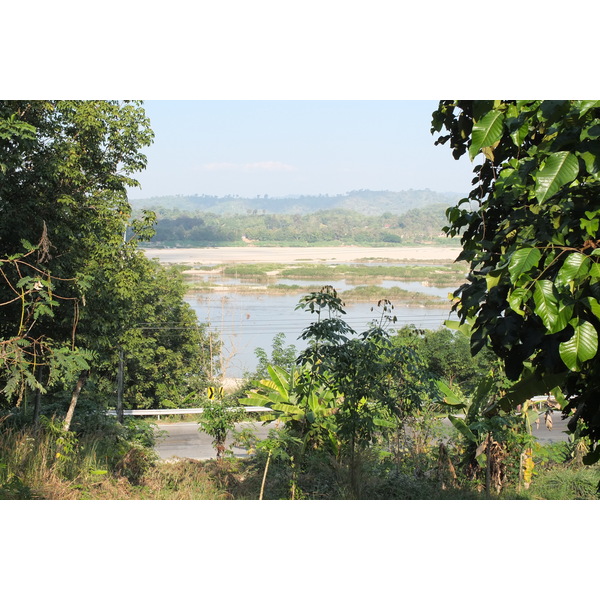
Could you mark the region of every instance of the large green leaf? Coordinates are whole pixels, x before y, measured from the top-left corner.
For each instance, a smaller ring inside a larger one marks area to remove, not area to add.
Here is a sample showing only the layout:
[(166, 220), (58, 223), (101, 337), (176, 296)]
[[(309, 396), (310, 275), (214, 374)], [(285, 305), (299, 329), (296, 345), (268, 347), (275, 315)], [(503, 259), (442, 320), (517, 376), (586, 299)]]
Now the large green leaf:
[(266, 395), (253, 391), (248, 393), (247, 397), (239, 399), (239, 404), (247, 406), (254, 406), (269, 407), (273, 403), (273, 399)]
[(600, 101), (596, 100), (584, 100), (582, 101), (573, 101), (573, 105), (580, 109), (581, 115), (583, 115), (593, 108), (597, 108), (600, 107)]
[(511, 281), (514, 285), (518, 281), (521, 276), (532, 268), (537, 266), (541, 258), (541, 251), (534, 247), (532, 248), (523, 248), (516, 251), (511, 256), (508, 267)]
[(444, 402), (449, 405), (452, 405), (455, 410), (462, 409), (466, 407), (463, 397), (450, 388), (445, 382), (441, 380), (437, 380), (436, 383), (438, 388), (444, 396)]
[(482, 148), (489, 147), (499, 141), (502, 136), (503, 128), (505, 117), (505, 113), (495, 110), (491, 110), (479, 121), (473, 125), (471, 144), (469, 148), (469, 155), (472, 160)]
[[(287, 372), (282, 368), (278, 366), (274, 365), (268, 365), (267, 368), (272, 380), (275, 384), (282, 397), (288, 397), (289, 393), (289, 377)], [(293, 374), (290, 376), (293, 377)]]
[(448, 320), (444, 320), (444, 326), (452, 330), (458, 331), (463, 334), (469, 336), (471, 335), (472, 327), (471, 323), (469, 322), (462, 323), (458, 321)]
[(598, 348), (598, 335), (596, 330), (589, 322), (579, 319), (575, 319), (570, 322), (574, 329), (573, 337), (559, 345), (559, 351), (561, 358), (567, 367), (572, 371), (579, 371), (583, 362), (592, 358), (596, 355)]
[(571, 282), (575, 285), (583, 278), (588, 275), (591, 266), (589, 258), (585, 255), (579, 252), (570, 252), (556, 276), (555, 282), (557, 286), (564, 286), (570, 284)]
[(509, 293), (507, 299), (512, 310), (518, 314), (524, 317), (525, 312), (522, 308), (523, 304), (527, 302), (531, 296), (531, 291), (526, 288), (513, 288)]
[(559, 302), (553, 283), (548, 280), (538, 280), (535, 284), (533, 296), (535, 304), (534, 312), (539, 316), (550, 333), (555, 333), (565, 328), (568, 322), (565, 311), (560, 309)]
[(594, 298), (590, 296), (583, 300), (583, 303), (587, 305), (591, 310), (595, 317), (596, 316), (600, 321), (600, 303)]
[(477, 438), (473, 432), (462, 419), (449, 415), (448, 417), (451, 422), (459, 432), (463, 434), (466, 438), (473, 442), (477, 442)]
[(567, 151), (562, 151), (550, 155), (546, 161), (544, 167), (534, 176), (536, 180), (535, 195), (540, 204), (558, 192), (561, 186), (571, 182), (577, 177), (579, 170), (579, 164), (577, 158)]

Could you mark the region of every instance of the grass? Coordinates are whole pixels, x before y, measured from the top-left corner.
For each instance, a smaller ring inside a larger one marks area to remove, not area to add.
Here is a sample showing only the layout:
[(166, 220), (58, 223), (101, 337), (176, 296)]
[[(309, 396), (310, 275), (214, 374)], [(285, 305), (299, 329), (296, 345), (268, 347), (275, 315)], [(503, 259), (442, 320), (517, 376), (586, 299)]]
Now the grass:
[(289, 266), (280, 271), (280, 276), (288, 278), (321, 279), (354, 279), (359, 281), (367, 279), (380, 279), (418, 281), (427, 281), (433, 285), (444, 286), (459, 285), (465, 281), (466, 267), (460, 264), (444, 265), (351, 265), (334, 265), (312, 264), (306, 265)]
[[(0, 437), (0, 500), (113, 500), (117, 499), (152, 500), (255, 500), (259, 498), (266, 462), (266, 453), (259, 451), (244, 459), (230, 458), (202, 461), (186, 459), (175, 462), (161, 462), (151, 448), (144, 447), (134, 441), (124, 444), (107, 439), (106, 435), (60, 436), (55, 429), (37, 430), (28, 427), (21, 429), (4, 428)], [(397, 455), (374, 447), (361, 452), (358, 465), (361, 497), (366, 499), (425, 500), (466, 500), (486, 499), (482, 483), (459, 478), (454, 485), (446, 485), (437, 465), (436, 450), (432, 447), (416, 454), (409, 449)], [(586, 467), (562, 462), (567, 458), (564, 444), (540, 450), (533, 480), (529, 489), (523, 489), (514, 481), (492, 499), (590, 500), (599, 498), (600, 465)], [(292, 487), (293, 473), (288, 459), (272, 457), (264, 492), (264, 499), (289, 499), (293, 487), (296, 499), (329, 500), (350, 499), (348, 466), (338, 463), (324, 452), (308, 452)]]
[[(417, 265), (397, 266), (375, 265), (330, 265), (324, 264), (290, 265), (278, 263), (223, 265), (219, 270), (222, 275), (264, 285), (262, 292), (266, 294), (305, 294), (316, 290), (313, 286), (274, 283), (278, 278), (297, 279), (306, 279), (320, 281), (331, 281), (335, 288), (335, 282), (344, 279), (356, 287), (341, 294), (345, 299), (368, 301), (378, 300), (384, 297), (389, 299), (414, 305), (444, 307), (448, 306), (448, 301), (421, 293), (415, 293), (404, 290), (399, 286), (384, 288), (376, 284), (384, 280), (413, 281), (422, 281), (431, 286), (438, 287), (457, 287), (464, 282), (465, 267), (459, 264), (445, 265)], [(222, 288), (209, 282), (195, 281), (193, 275), (185, 278), (190, 290), (205, 292)], [(245, 284), (231, 286), (234, 293), (255, 293), (255, 289)]]
[(250, 264), (222, 265), (219, 269), (224, 275), (242, 278), (273, 277), (309, 279), (340, 279), (349, 278), (362, 279), (366, 278), (393, 279), (416, 281), (429, 281), (438, 285), (452, 285), (464, 283), (466, 267), (461, 264), (439, 265), (377, 265), (313, 264), (291, 265), (283, 263), (253, 263)]
[(204, 463), (188, 460), (175, 463), (161, 463), (154, 451), (134, 443), (121, 447), (113, 442), (110, 449), (99, 437), (88, 435), (77, 439), (73, 436), (68, 450), (59, 456), (60, 439), (50, 432), (26, 428), (21, 430), (4, 429), (0, 438), (0, 500), (81, 500), (92, 499), (103, 500), (126, 499), (224, 499), (230, 497), (225, 487), (219, 484)]
[(378, 286), (359, 286), (349, 290), (341, 292), (340, 296), (346, 301), (350, 300), (361, 301), (377, 301), (384, 298), (394, 302), (400, 302), (412, 305), (434, 306), (445, 308), (450, 306), (449, 301), (436, 296), (432, 296), (417, 292), (408, 291), (396, 286), (389, 288), (385, 288)]
[(224, 275), (233, 276), (241, 278), (250, 277), (266, 276), (268, 272), (276, 271), (280, 271), (287, 266), (281, 263), (259, 263), (243, 264), (230, 265), (224, 265), (221, 270)]
[(600, 478), (600, 467), (583, 467), (577, 468), (561, 465), (539, 474), (534, 478), (530, 487), (522, 496), (531, 499), (564, 500), (589, 500), (598, 499), (598, 485)]

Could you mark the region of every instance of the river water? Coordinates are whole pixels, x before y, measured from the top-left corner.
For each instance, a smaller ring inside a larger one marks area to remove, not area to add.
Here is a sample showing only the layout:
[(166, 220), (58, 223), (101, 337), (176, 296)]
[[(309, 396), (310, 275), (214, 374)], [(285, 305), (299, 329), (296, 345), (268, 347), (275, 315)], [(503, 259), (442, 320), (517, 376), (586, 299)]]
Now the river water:
[[(223, 376), (229, 378), (239, 378), (256, 368), (258, 360), (255, 354), (255, 348), (263, 348), (270, 357), (273, 337), (280, 332), (285, 333), (285, 345), (295, 345), (298, 351), (305, 348), (304, 342), (298, 339), (302, 331), (315, 320), (315, 315), (296, 309), (299, 300), (305, 293), (278, 295), (256, 292), (235, 293), (225, 290), (187, 294), (186, 300), (196, 312), (200, 322), (208, 322), (212, 330), (218, 333), (223, 344), (221, 361)], [(397, 322), (390, 327), (397, 328), (411, 324), (424, 329), (438, 329), (449, 316), (449, 309), (414, 307), (395, 305), (392, 315), (396, 316)], [(372, 320), (381, 316), (374, 302), (347, 302), (344, 320), (359, 333), (365, 330)], [(456, 288), (443, 288), (427, 287), (419, 282), (393, 281), (385, 280), (377, 284), (387, 288), (395, 286), (445, 298)], [(345, 280), (331, 282), (288, 280), (280, 279), (278, 284), (312, 286), (316, 292), (324, 285), (332, 284), (339, 292), (354, 286)], [(239, 280), (223, 279), (219, 285), (239, 285)]]

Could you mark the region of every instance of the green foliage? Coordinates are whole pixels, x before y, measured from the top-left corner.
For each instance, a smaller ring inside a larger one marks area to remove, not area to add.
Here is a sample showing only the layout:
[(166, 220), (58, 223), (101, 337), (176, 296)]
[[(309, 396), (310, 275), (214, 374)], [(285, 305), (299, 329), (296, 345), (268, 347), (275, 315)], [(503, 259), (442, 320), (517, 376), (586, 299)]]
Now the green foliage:
[(297, 489), (299, 470), (314, 452), (329, 456), (338, 466), (340, 474), (346, 469), (349, 474), (349, 493), (355, 498), (362, 494), (360, 456), (378, 440), (390, 436), (400, 422), (418, 413), (424, 399), (437, 396), (437, 392), (415, 348), (409, 344), (397, 345), (392, 343), (387, 328), (395, 320), (391, 314), (393, 307), (386, 299), (377, 303), (381, 314), (364, 333), (358, 334), (343, 320), (344, 304), (334, 288), (327, 286), (321, 290), (303, 297), (297, 307), (317, 317), (303, 332), (301, 338), (308, 341), (308, 347), (296, 358), (296, 367), (288, 370), (272, 365), (267, 366), (269, 377), (252, 383), (255, 387), (241, 402), (248, 405), (268, 407), (272, 412), (262, 414), (262, 420), (277, 420), (283, 423), (286, 430), (298, 443), (285, 449), (294, 464), (293, 489)]
[(90, 391), (102, 407), (115, 401), (115, 381), (121, 351), (125, 357), (125, 406), (177, 406), (193, 393), (198, 393), (214, 375), (210, 355), (211, 339), (183, 298), (186, 289), (178, 272), (146, 259), (137, 244), (152, 237), (157, 216), (148, 210), (132, 221), (126, 190), (139, 184), (131, 177), (147, 163), (141, 149), (152, 142), (153, 135), (141, 103), (109, 101), (1, 101), (0, 106), (0, 284), (0, 404), (4, 408), (34, 402), (48, 404), (79, 395), (70, 393), (83, 372), (90, 372), (82, 398)]
[[(400, 215), (389, 212), (365, 215), (354, 209), (319, 210), (310, 214), (256, 214), (256, 210), (246, 214), (233, 214), (223, 215), (206, 212), (196, 212), (182, 213), (178, 210), (168, 211), (155, 207), (158, 219), (155, 228), (156, 234), (152, 240), (153, 244), (198, 246), (244, 244), (243, 239), (262, 245), (328, 245), (345, 244), (382, 245), (438, 241), (441, 230), (445, 223), (444, 213), (448, 204), (438, 204), (412, 209)], [(289, 200), (280, 204), (290, 205)]]
[(199, 420), (200, 430), (213, 437), (213, 445), (217, 453), (217, 460), (221, 460), (225, 451), (225, 443), (227, 434), (233, 431), (236, 423), (242, 420), (246, 413), (235, 400), (224, 398), (218, 399), (205, 401), (202, 405), (203, 411)]
[(541, 498), (551, 500), (599, 500), (598, 484), (600, 473), (598, 469), (585, 469), (563, 466), (553, 468), (540, 474), (533, 482), (527, 493), (527, 497), (534, 498)]
[(136, 252), (122, 265), (111, 263), (99, 266), (95, 279), (98, 283), (97, 294), (87, 302), (84, 315), (90, 319), (80, 324), (81, 338), (94, 345), (101, 353), (96, 365), (97, 392), (107, 397), (114, 395), (114, 382), (118, 364), (119, 348), (124, 352), (124, 405), (133, 408), (165, 408), (181, 406), (187, 397), (198, 395), (218, 373), (211, 362), (211, 343), (214, 354), (218, 352), (218, 342), (211, 340), (206, 324), (198, 324), (195, 312), (184, 300), (185, 288), (181, 275), (177, 269), (164, 267), (156, 262), (145, 259), (141, 253)]
[(498, 361), (495, 355), (488, 349), (483, 350), (475, 356), (471, 356), (469, 337), (460, 331), (455, 331), (445, 326), (435, 330), (421, 330), (411, 326), (406, 326), (401, 329), (397, 330), (392, 338), (393, 343), (398, 345), (409, 344), (413, 347), (425, 363), (425, 372), (429, 373), (432, 378), (448, 382), (453, 388), (458, 389), (466, 396), (471, 395), (481, 379), (481, 374), (489, 372)]
[[(458, 285), (464, 282), (466, 268), (464, 264), (453, 264), (429, 266), (421, 265), (341, 264), (330, 265), (324, 264), (296, 264), (292, 265), (281, 263), (267, 263), (253, 264), (220, 265), (212, 269), (217, 269), (225, 275), (255, 281), (267, 281), (278, 278), (301, 279), (325, 279), (331, 281), (346, 279), (362, 283), (377, 283), (383, 280), (429, 281), (433, 286), (445, 286)], [(367, 262), (372, 259), (365, 258), (361, 261)]]
[[(126, 201), (126, 187), (138, 185), (131, 175), (146, 164), (139, 148), (152, 142), (152, 135), (140, 104), (103, 101), (1, 101), (0, 106), (0, 211), (0, 253), (8, 258), (2, 261), (0, 339), (4, 348), (11, 348), (12, 354), (0, 357), (5, 391), (2, 401), (19, 403), (28, 389), (42, 391), (56, 383), (55, 376), (69, 375), (60, 383), (71, 386), (84, 364), (73, 364), (81, 358), (88, 359), (81, 351), (75, 335), (90, 282), (87, 266), (95, 255), (120, 244), (130, 211)], [(58, 368), (51, 361), (64, 358)], [(15, 368), (21, 381), (16, 384)], [(15, 343), (21, 346), (18, 353)]]
[[(442, 101), (433, 116), (432, 133), (444, 129), (449, 133), (438, 138), (436, 144), (450, 143), (455, 159), (466, 153), (473, 159), (481, 159), (474, 169), (473, 191), (446, 213), (451, 224), (444, 229), (450, 237), (462, 234), (460, 259), (470, 262), (468, 282), (457, 290), (456, 310), (462, 321), (472, 324), (471, 346), (474, 353), (488, 344), (503, 361), (509, 378), (520, 381), (506, 397), (505, 409), (522, 402), (527, 396), (553, 391), (561, 399), (565, 413), (576, 411), (568, 426), (573, 431), (581, 420), (594, 444), (600, 439), (599, 364), (597, 357), (600, 322), (600, 279), (598, 227), (600, 210), (600, 101)], [(590, 456), (597, 459), (600, 455), (597, 445)]]
[(285, 346), (285, 333), (281, 332), (275, 335), (272, 341), (271, 356), (269, 357), (264, 349), (259, 347), (255, 349), (255, 354), (258, 359), (257, 367), (255, 372), (250, 378), (257, 379), (265, 378), (268, 374), (268, 369), (269, 365), (286, 369), (290, 369), (294, 364), (296, 356), (296, 347), (292, 345)]
[(131, 418), (120, 424), (114, 417), (110, 417), (100, 411), (94, 402), (82, 402), (72, 430), (64, 431), (61, 416), (41, 415), (38, 428), (12, 420), (0, 424), (0, 498), (5, 497), (18, 499), (66, 497), (73, 497), (72, 492), (82, 484), (94, 486), (110, 478), (126, 478), (130, 484), (138, 485), (144, 475), (156, 462), (157, 456), (154, 450), (154, 430), (151, 424)]
[(295, 451), (289, 450), (292, 455), (303, 455), (309, 445), (314, 448), (326, 446), (334, 456), (338, 454), (341, 442), (337, 434), (337, 425), (333, 417), (337, 404), (335, 395), (325, 387), (317, 385), (306, 386), (305, 383), (309, 375), (294, 367), (287, 371), (275, 365), (268, 365), (267, 369), (269, 377), (251, 383), (256, 387), (247, 393), (247, 397), (240, 400), (241, 404), (268, 408), (271, 412), (262, 413), (261, 421), (281, 421), (299, 443)]
[(462, 472), (470, 479), (484, 479), (488, 495), (493, 484), (497, 493), (508, 484), (522, 481), (526, 460), (529, 467), (526, 484), (530, 483), (534, 463), (531, 449), (534, 444), (532, 425), (540, 416), (539, 409), (528, 401), (523, 404), (519, 413), (503, 410), (502, 401), (511, 385), (500, 373), (492, 369), (486, 374), (481, 375), (472, 395), (466, 396), (441, 380), (436, 383), (443, 395), (443, 402), (448, 408), (450, 421), (459, 434), (458, 449), (461, 455)]

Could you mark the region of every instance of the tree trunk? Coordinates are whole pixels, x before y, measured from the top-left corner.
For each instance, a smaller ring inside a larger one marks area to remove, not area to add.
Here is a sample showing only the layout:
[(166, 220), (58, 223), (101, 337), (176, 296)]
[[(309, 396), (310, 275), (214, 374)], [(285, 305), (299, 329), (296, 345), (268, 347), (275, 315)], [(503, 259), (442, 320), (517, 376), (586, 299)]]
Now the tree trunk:
[(270, 461), (272, 450), (269, 450), (266, 463), (261, 485), (259, 500), (263, 500), (263, 497), (266, 479)]
[(356, 459), (355, 436), (354, 432), (352, 435), (350, 453), (351, 451), (350, 462), (350, 486), (353, 499), (359, 499), (360, 494), (359, 487)]
[(80, 373), (79, 378), (74, 388), (69, 408), (66, 416), (64, 421), (63, 428), (64, 431), (69, 431), (72, 419), (74, 412), (80, 393), (86, 382), (89, 374), (89, 370), (85, 370)]
[[(39, 420), (41, 408), (41, 390), (37, 389), (35, 394), (34, 403), (34, 407), (32, 420), (33, 426), (36, 430), (39, 426)], [(42, 382), (41, 381), (43, 374), (43, 370), (41, 366), (38, 366), (37, 377), (38, 382)]]
[(486, 459), (486, 469), (485, 488), (486, 496), (489, 500), (491, 493), (491, 465), (492, 455), (491, 451), (492, 443), (492, 437), (490, 432), (487, 436)]
[(120, 347), (119, 354), (118, 374), (117, 379), (117, 405), (116, 409), (117, 417), (119, 423), (123, 424), (124, 420), (123, 411), (123, 396), (124, 374), (124, 356), (123, 349)]

